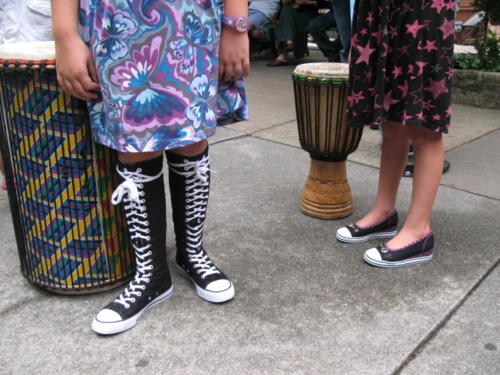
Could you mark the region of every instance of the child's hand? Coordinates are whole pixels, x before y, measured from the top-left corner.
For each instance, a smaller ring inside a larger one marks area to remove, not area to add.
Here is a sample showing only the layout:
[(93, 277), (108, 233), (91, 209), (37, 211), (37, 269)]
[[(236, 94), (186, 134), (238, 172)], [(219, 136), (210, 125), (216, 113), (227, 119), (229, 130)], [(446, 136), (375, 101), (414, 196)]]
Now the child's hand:
[(227, 82), (241, 78), (243, 76), (248, 76), (250, 71), (249, 54), (249, 45), (248, 34), (239, 32), (224, 26), (222, 31), (219, 56), (219, 65), (218, 78), (223, 82)]
[(56, 62), (57, 78), (58, 82), (67, 93), (78, 98), (83, 100), (96, 99), (100, 90), (96, 69), (90, 51), (78, 35), (75, 35), (56, 42)]

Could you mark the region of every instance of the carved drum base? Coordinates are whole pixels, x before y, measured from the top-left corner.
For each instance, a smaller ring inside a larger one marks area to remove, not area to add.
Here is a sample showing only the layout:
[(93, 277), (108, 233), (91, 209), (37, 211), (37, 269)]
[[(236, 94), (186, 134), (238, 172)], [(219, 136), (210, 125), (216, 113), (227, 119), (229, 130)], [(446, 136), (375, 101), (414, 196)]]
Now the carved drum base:
[(346, 177), (346, 162), (328, 162), (311, 160), (309, 176), (304, 188), (301, 201), (300, 208), (303, 213), (309, 216), (322, 219), (339, 219), (351, 215), (353, 211), (351, 190)]

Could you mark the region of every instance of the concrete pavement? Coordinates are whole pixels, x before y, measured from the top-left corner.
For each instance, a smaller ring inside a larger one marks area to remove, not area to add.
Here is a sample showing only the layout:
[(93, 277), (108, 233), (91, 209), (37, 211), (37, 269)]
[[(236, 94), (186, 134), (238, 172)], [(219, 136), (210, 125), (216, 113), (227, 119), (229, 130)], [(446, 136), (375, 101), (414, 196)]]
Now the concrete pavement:
[[(367, 129), (359, 150), (350, 157), (348, 171), (355, 207), (354, 216), (338, 221), (317, 220), (300, 214), (298, 204), (309, 165), (309, 156), (298, 147), (290, 73), (294, 67), (266, 68), (262, 57), (253, 62), (253, 73), (248, 82), (252, 121), (222, 128), (211, 141), (214, 174), (205, 241), (206, 248), (220, 267), (234, 279), (237, 290), (235, 301), (219, 306), (207, 304), (197, 297), (191, 285), (174, 272), (173, 224), (169, 221), (168, 252), (175, 288), (174, 297), (148, 312), (135, 329), (114, 337), (98, 337), (89, 328), (94, 313), (116, 295), (117, 291), (74, 297), (55, 295), (31, 286), (21, 275), (7, 199), (0, 196), (0, 234), (2, 241), (0, 271), (0, 374), (9, 374), (324, 374), (493, 374), (499, 369), (500, 324), (498, 283), (500, 251), (500, 165), (499, 161), (500, 112), (456, 105), (451, 133), (446, 141), (451, 170), (443, 179), (433, 218), (437, 244), (434, 260), (428, 264), (393, 270), (382, 270), (367, 266), (361, 259), (362, 252), (376, 242), (358, 245), (339, 244), (335, 239), (335, 229), (359, 216), (369, 208), (375, 194), (380, 136)], [(399, 200), (400, 214), (405, 217), (411, 190), (411, 179), (403, 179)], [(313, 52), (309, 61), (321, 59), (319, 53)]]

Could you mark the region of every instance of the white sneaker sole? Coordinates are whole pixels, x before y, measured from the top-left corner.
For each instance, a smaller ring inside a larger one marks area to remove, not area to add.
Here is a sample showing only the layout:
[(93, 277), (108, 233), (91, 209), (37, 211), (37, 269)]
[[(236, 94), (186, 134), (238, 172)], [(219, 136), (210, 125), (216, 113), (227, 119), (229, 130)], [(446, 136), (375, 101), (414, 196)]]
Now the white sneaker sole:
[(166, 291), (158, 296), (136, 314), (128, 319), (122, 321), (112, 322), (102, 322), (94, 318), (92, 323), (92, 327), (93, 331), (99, 334), (104, 335), (110, 335), (120, 333), (125, 331), (135, 326), (139, 320), (146, 311), (150, 309), (154, 306), (164, 301), (170, 297), (173, 293), (174, 288), (172, 284), (171, 288)]
[(391, 231), (389, 232), (379, 232), (360, 237), (345, 237), (340, 234), (337, 231), (336, 236), (337, 240), (347, 243), (362, 243), (374, 238), (387, 238), (394, 237), (397, 233), (397, 231)]
[(376, 260), (364, 254), (363, 260), (369, 264), (377, 267), (386, 268), (394, 268), (406, 266), (414, 264), (422, 263), (430, 261), (433, 257), (433, 255), (419, 257), (417, 258), (411, 258), (399, 261), (391, 261), (391, 262), (380, 260), (382, 261)]
[(196, 289), (196, 291), (199, 297), (209, 302), (214, 303), (223, 303), (228, 301), (234, 298), (235, 294), (235, 289), (233, 283), (229, 279), (230, 287), (222, 291), (215, 292), (204, 289), (197, 284), (196, 283), (183, 268), (177, 265), (178, 272), (183, 276), (192, 282)]

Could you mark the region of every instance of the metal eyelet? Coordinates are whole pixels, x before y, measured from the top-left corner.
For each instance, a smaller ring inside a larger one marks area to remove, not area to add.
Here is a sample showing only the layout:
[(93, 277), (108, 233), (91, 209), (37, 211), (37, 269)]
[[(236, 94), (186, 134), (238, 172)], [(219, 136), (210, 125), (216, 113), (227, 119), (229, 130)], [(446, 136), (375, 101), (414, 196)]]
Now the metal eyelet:
[(137, 170), (138, 173), (141, 173), (142, 171), (141, 167), (140, 169), (139, 167)]

